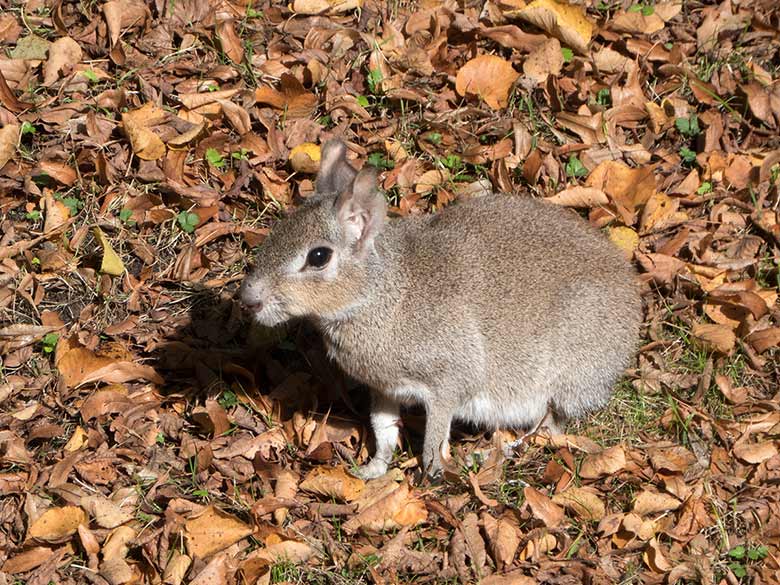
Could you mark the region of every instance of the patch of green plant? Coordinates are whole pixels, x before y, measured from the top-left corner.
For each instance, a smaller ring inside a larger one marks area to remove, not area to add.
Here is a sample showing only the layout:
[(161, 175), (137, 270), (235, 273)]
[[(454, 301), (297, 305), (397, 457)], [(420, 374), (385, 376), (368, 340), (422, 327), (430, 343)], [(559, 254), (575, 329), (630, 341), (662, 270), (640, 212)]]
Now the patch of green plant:
[(654, 7), (651, 5), (640, 4), (636, 4), (628, 8), (628, 12), (640, 13), (644, 16), (651, 16), (654, 12)]
[(362, 107), (366, 108), (370, 106), (370, 102), (368, 98), (366, 96), (362, 95), (358, 95), (356, 98), (358, 104)]
[(583, 177), (588, 175), (588, 170), (579, 159), (576, 155), (570, 155), (566, 164), (565, 169), (566, 175), (572, 178), (576, 178)]
[(685, 164), (692, 165), (696, 160), (696, 152), (684, 146), (679, 150), (679, 154)]
[(770, 170), (770, 183), (773, 185), (777, 183), (780, 176), (780, 163), (779, 163), (772, 166)]
[(94, 70), (90, 69), (87, 69), (82, 72), (84, 76), (85, 77), (92, 83), (98, 83), (99, 79), (97, 75)]
[(136, 514), (136, 518), (141, 522), (145, 524), (150, 524), (154, 522), (155, 521), (155, 517), (144, 512), (140, 511), (139, 510)]
[(430, 142), (435, 145), (439, 145), (441, 143), (442, 139), (443, 138), (441, 133), (437, 132), (431, 132), (426, 135), (426, 139)]
[(328, 127), (332, 125), (332, 119), (330, 115), (323, 115), (318, 118), (318, 123), (324, 127)]
[(225, 161), (223, 156), (217, 149), (213, 148), (208, 148), (205, 153), (205, 157), (208, 163), (212, 166), (219, 169), (225, 167)]
[(249, 152), (248, 150), (244, 148), (240, 148), (240, 150), (232, 152), (230, 157), (236, 160), (248, 160), (248, 156)]
[(132, 218), (133, 214), (133, 210), (124, 208), (119, 211), (119, 217), (120, 221), (130, 227), (134, 226), (137, 222)]
[(181, 211), (177, 216), (177, 222), (182, 230), (188, 233), (192, 233), (200, 222), (199, 216), (195, 213), (187, 211)]
[(730, 550), (727, 554), (731, 560), (728, 565), (735, 576), (741, 579), (747, 576), (747, 566), (752, 563), (756, 563), (766, 558), (769, 552), (768, 547), (764, 545), (756, 546), (752, 546), (738, 545)]
[(55, 195), (55, 199), (61, 201), (69, 209), (71, 216), (77, 215), (80, 210), (84, 207), (84, 202), (77, 198), (73, 197), (64, 197), (59, 194)]
[(263, 16), (263, 11), (254, 9), (255, 8), (249, 7), (248, 7), (246, 11), (246, 16), (251, 19), (258, 18), (262, 18)]
[(33, 210), (26, 213), (25, 216), (26, 219), (37, 222), (41, 219), (41, 212), (38, 210)]
[(461, 159), (458, 155), (454, 154), (450, 154), (445, 157), (440, 158), (439, 161), (444, 167), (456, 173), (463, 169), (463, 163)]
[(603, 88), (597, 92), (596, 97), (596, 104), (606, 107), (611, 107), (611, 93), (609, 88)]
[(53, 333), (48, 333), (43, 337), (42, 342), (42, 346), (44, 353), (52, 353), (55, 349), (59, 338), (59, 334)]
[(711, 193), (713, 189), (713, 186), (711, 182), (706, 181), (701, 184), (701, 185), (697, 190), (697, 194), (703, 195), (706, 194)]
[(302, 575), (301, 571), (298, 566), (286, 559), (278, 561), (271, 567), (270, 576), (270, 581), (272, 584), (290, 581), (296, 581), (300, 579)]
[(161, 445), (165, 444), (165, 437), (164, 433), (160, 432), (158, 432), (155, 438), (156, 443)]
[(381, 83), (383, 79), (381, 70), (377, 69), (371, 69), (366, 79), (370, 92), (375, 95), (381, 93)]
[(394, 162), (386, 157), (383, 153), (379, 152), (375, 152), (370, 154), (367, 158), (367, 163), (379, 169), (390, 169), (394, 168)]
[(237, 405), (239, 401), (235, 393), (230, 390), (225, 390), (218, 399), (218, 403), (221, 405), (223, 409), (229, 409)]
[(568, 63), (572, 61), (574, 56), (573, 50), (567, 47), (562, 47), (561, 50), (562, 55), (564, 63)]
[(685, 137), (692, 138), (699, 135), (701, 131), (698, 121), (698, 116), (694, 113), (688, 118), (681, 117), (675, 119), (675, 126), (680, 133)]
[(29, 134), (36, 134), (37, 131), (34, 125), (28, 121), (24, 121), (21, 126), (21, 135), (23, 136)]

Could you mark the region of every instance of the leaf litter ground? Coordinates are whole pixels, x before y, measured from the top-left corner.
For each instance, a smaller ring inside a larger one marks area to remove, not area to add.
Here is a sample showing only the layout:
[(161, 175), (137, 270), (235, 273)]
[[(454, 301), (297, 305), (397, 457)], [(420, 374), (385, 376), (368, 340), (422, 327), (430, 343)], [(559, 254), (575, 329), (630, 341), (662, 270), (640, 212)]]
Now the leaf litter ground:
[[(248, 583), (777, 583), (780, 579), (780, 409), (778, 405), (780, 182), (780, 14), (775, 2), (560, 3), (555, 1), (421, 2), (294, 0), (291, 4), (194, 1), (77, 3), (0, 1), (0, 492), (0, 584)], [(311, 194), (322, 140), (344, 135), (357, 159), (377, 167), (394, 214), (422, 214), (491, 190), (550, 199), (600, 227), (637, 264), (646, 310), (643, 345), (609, 407), (553, 438), (532, 436), (507, 459), (500, 446), (516, 436), (456, 428), (444, 483), (432, 486), (416, 479), (422, 413), (408, 412), (393, 472), (365, 483), (347, 472), (369, 455), (366, 395), (326, 360), (317, 336), (303, 324), (272, 332), (253, 329), (232, 299), (250, 256), (278, 215)]]

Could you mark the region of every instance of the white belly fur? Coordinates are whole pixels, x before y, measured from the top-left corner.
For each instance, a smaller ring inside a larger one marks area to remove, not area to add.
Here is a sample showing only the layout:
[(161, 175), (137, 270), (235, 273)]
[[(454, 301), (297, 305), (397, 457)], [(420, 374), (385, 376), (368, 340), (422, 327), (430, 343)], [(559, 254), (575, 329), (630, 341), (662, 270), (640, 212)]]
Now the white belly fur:
[(533, 426), (544, 416), (547, 410), (547, 405), (545, 401), (514, 401), (510, 400), (498, 401), (483, 393), (470, 399), (457, 410), (455, 416), (459, 420), (471, 423), (480, 427), (489, 429), (506, 428), (520, 428)]

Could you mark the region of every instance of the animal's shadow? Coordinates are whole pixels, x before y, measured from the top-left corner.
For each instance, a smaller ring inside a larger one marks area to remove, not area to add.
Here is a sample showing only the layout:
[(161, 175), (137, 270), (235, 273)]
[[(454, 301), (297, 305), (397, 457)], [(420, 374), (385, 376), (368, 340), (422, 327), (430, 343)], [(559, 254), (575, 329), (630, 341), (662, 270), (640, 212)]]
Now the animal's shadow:
[[(255, 432), (281, 425), (293, 441), (303, 441), (297, 446), (297, 454), (318, 463), (335, 463), (343, 460), (348, 466), (364, 447), (373, 452), (373, 440), (369, 426), (370, 396), (369, 389), (351, 379), (328, 357), (319, 332), (303, 319), (272, 329), (264, 328), (254, 323), (235, 299), (235, 287), (223, 290), (197, 286), (190, 289), (188, 316), (153, 350), (151, 363), (165, 379), (163, 394), (185, 395), (187, 402), (195, 408), (216, 401), (230, 416), (237, 405), (241, 416), (231, 418)], [(328, 429), (337, 429), (336, 434), (351, 428), (353, 437), (347, 444), (332, 441), (319, 447), (311, 442), (310, 432), (298, 432), (303, 421), (312, 420), (321, 425), (327, 419)], [(403, 439), (408, 452), (419, 453), (424, 423), (423, 412), (412, 410), (404, 415)], [(213, 432), (206, 417), (194, 417), (204, 424), (203, 433)]]

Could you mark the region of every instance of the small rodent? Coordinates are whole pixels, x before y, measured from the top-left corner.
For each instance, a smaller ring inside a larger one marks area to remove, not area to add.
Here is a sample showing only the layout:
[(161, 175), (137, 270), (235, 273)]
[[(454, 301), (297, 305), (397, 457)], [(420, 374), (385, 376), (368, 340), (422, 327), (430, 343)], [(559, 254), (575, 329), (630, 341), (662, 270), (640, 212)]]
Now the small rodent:
[(356, 171), (346, 159), (346, 144), (336, 139), (323, 145), (315, 195), (276, 225), (257, 251), (256, 264), (241, 285), (241, 300), (259, 323), (270, 327), (299, 316), (310, 320), (320, 329), (331, 357), (352, 377), (372, 388), (371, 423), (377, 444), (374, 458), (357, 472), (364, 479), (385, 474), (398, 440), (399, 409), (402, 404), (421, 403), (427, 414), (422, 460), (427, 473), (435, 476), (441, 469), (441, 449), (447, 445), (453, 418), (489, 428), (529, 428), (543, 420), (551, 432), (558, 432), (556, 424), (605, 406), (613, 386), (631, 360), (638, 341), (641, 318), (640, 297), (630, 262), (607, 238), (569, 211), (527, 196), (491, 195), (454, 204), (434, 215), (386, 220), (386, 203), (373, 170)]

